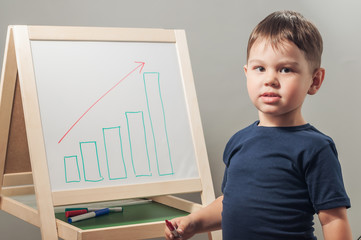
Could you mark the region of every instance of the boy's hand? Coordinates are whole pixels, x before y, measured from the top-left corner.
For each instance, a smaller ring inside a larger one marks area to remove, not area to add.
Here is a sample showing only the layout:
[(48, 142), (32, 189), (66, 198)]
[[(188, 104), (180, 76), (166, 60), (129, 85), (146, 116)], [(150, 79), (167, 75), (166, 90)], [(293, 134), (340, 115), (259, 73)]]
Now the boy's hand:
[[(190, 238), (197, 233), (203, 232), (207, 232), (221, 229), (222, 211), (222, 206), (223, 196), (217, 197), (217, 199), (207, 206), (184, 217), (176, 218), (170, 221), (176, 229), (180, 237), (179, 239), (185, 240)], [(165, 238), (168, 240), (176, 239), (167, 227), (165, 227)]]
[(190, 238), (196, 233), (195, 228), (195, 226), (191, 219), (192, 219), (191, 216), (188, 215), (188, 216), (177, 218), (170, 220), (170, 221), (176, 229), (180, 237), (178, 238), (174, 237), (173, 235), (167, 227), (165, 227), (165, 237), (167, 240), (180, 239), (185, 240)]

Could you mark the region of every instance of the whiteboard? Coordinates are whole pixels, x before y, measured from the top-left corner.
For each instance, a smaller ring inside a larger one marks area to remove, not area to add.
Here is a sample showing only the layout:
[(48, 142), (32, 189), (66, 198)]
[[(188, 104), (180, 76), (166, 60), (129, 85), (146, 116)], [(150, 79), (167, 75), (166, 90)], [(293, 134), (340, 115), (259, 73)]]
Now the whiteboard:
[(31, 47), (41, 119), (51, 186), (52, 191), (68, 190), (147, 183), (153, 183), (166, 181), (199, 178), (199, 174), (179, 62), (176, 43), (140, 42), (76, 41), (45, 41), (31, 40)]

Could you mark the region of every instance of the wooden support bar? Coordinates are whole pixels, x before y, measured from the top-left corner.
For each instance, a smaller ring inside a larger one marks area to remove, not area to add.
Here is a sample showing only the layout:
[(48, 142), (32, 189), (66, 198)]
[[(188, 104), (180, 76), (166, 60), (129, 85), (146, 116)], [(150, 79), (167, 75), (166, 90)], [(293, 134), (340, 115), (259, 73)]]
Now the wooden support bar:
[(24, 172), (22, 173), (18, 173), (4, 174), (3, 185), (5, 187), (9, 186), (28, 185), (33, 184), (32, 172)]
[(182, 210), (190, 213), (201, 209), (202, 207), (202, 205), (184, 199), (169, 195), (165, 195), (167, 196), (159, 196), (149, 198), (156, 202)]
[(164, 232), (164, 227), (165, 225), (163, 221), (157, 222), (141, 224), (137, 224), (118, 227), (112, 227), (104, 229), (99, 229), (87, 230), (81, 231), (81, 240), (96, 240), (103, 239), (112, 240), (116, 240), (120, 239), (125, 240), (144, 239), (151, 238), (162, 237)]
[(33, 194), (35, 193), (34, 186), (32, 185), (25, 185), (21, 186), (17, 186), (5, 187), (2, 189), (2, 195), (7, 196), (11, 196), (24, 195)]
[(52, 40), (83, 41), (116, 41), (139, 42), (175, 42), (175, 36), (173, 30), (158, 29), (141, 29), (119, 28), (110, 28), (82, 27), (42, 26), (28, 26), (29, 32), (30, 40)]
[(149, 183), (133, 185), (117, 186), (88, 189), (80, 189), (73, 191), (63, 191), (53, 192), (53, 200), (54, 206), (59, 206), (68, 204), (72, 204), (88, 202), (95, 202), (112, 200), (134, 198), (142, 197), (155, 196), (165, 194), (185, 193), (200, 192), (202, 188), (202, 185), (200, 179), (187, 179), (189, 180), (174, 181), (153, 183)]
[(40, 221), (38, 211), (33, 208), (32, 208), (9, 197), (3, 196), (1, 198), (1, 210), (2, 210), (19, 218), (38, 227), (40, 227)]

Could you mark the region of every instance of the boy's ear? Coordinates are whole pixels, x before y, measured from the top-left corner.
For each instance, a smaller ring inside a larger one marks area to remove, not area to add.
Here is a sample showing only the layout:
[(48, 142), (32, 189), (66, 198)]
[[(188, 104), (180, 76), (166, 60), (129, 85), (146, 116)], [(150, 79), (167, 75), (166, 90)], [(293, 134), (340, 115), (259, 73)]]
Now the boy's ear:
[(247, 77), (247, 64), (243, 66), (244, 72)]
[(309, 95), (313, 95), (317, 93), (317, 92), (320, 88), (323, 82), (325, 75), (325, 69), (323, 68), (317, 68), (313, 74), (312, 79), (312, 84), (309, 89), (308, 92)]

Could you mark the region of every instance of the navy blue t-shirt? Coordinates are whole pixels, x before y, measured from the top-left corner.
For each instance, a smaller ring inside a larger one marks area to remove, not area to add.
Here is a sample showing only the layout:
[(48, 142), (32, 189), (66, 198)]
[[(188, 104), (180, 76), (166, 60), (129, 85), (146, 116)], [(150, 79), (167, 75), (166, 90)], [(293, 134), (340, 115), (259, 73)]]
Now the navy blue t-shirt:
[(225, 148), (224, 159), (226, 166), (222, 189), (224, 195), (223, 204), (222, 220), (223, 240), (230, 240), (241, 239), (248, 240), (259, 239), (266, 240), (296, 240), (301, 239), (314, 240), (313, 215), (321, 210), (330, 209), (344, 206), (350, 208), (350, 202), (344, 187), (341, 170), (334, 142), (331, 138), (323, 134), (309, 124), (293, 127), (266, 127), (258, 126), (258, 121), (248, 127), (236, 133), (230, 140)]

